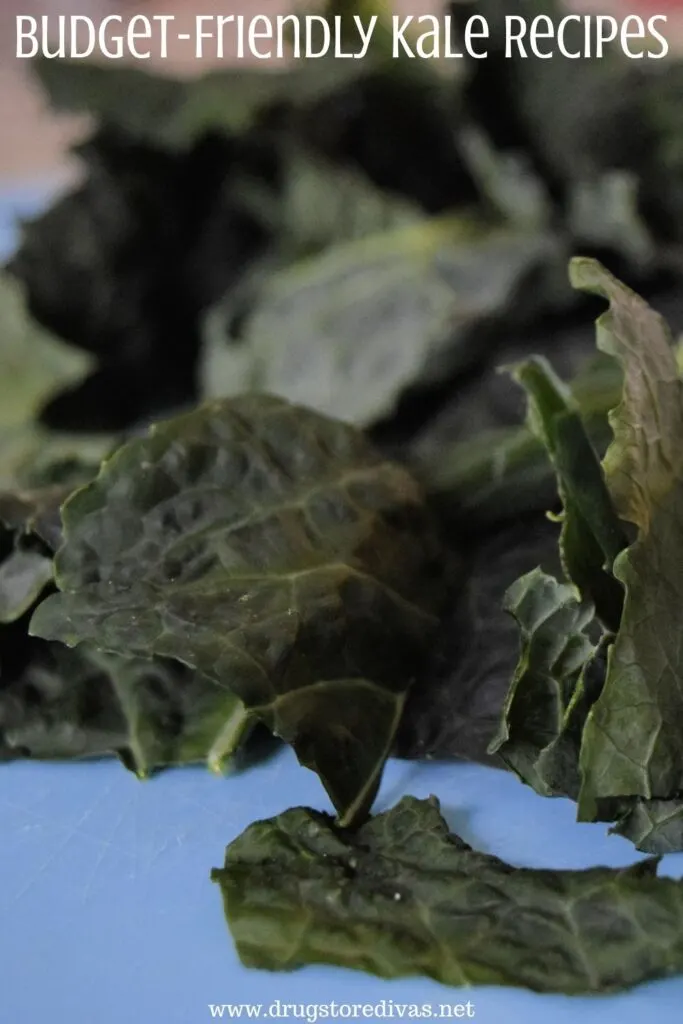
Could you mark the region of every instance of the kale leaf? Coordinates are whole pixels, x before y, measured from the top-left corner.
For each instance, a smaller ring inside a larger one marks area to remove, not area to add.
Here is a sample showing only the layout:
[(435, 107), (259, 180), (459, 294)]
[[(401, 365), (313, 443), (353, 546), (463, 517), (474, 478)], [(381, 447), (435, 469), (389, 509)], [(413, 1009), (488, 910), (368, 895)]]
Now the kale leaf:
[(336, 246), (318, 258), (296, 263), (271, 278), (258, 298), (239, 344), (224, 349), (218, 387), (232, 394), (253, 390), (268, 391), (365, 427), (394, 414), (400, 397), (411, 388), (431, 386), (466, 370), (482, 356), (472, 341), (475, 330), (488, 331), (521, 301), (525, 285), (533, 275), (548, 271), (545, 287), (538, 283), (538, 305), (543, 308), (552, 290), (553, 271), (565, 262), (562, 247), (550, 236), (482, 225), (470, 220), (448, 216)]
[(513, 376), (526, 388), (529, 404), (528, 421), (533, 433), (542, 439), (553, 463), (557, 477), (559, 494), (563, 506), (560, 548), (566, 576), (578, 587), (581, 594), (593, 601), (598, 614), (610, 629), (616, 630), (620, 622), (623, 603), (623, 590), (612, 574), (612, 566), (618, 554), (628, 544), (605, 484), (599, 460), (588, 438), (578, 406), (569, 390), (554, 373), (549, 363), (537, 357), (530, 359), (513, 369)]
[(316, 962), (360, 969), (388, 978), (422, 974), (453, 986), (480, 984), (528, 987), (536, 991), (587, 994), (615, 992), (683, 970), (683, 940), (680, 927), (683, 883), (656, 875), (657, 859), (648, 859), (624, 869), (548, 870), (515, 868), (493, 856), (476, 851), (448, 829), (435, 798), (421, 801), (408, 796), (352, 833), (337, 828), (329, 816), (297, 807), (269, 820), (254, 823), (226, 849), (224, 866), (211, 874), (221, 889), (227, 921), (244, 965), (283, 971)]
[(637, 530), (636, 540), (615, 559), (614, 574), (625, 588), (624, 612), (609, 658), (604, 689), (587, 717), (581, 752), (582, 786), (579, 805), (581, 819), (595, 817), (600, 800), (618, 797), (671, 798), (683, 791), (683, 743), (678, 725), (683, 711), (680, 683), (680, 642), (683, 626), (678, 576), (683, 548), (683, 385), (679, 378), (670, 332), (661, 316), (594, 261), (576, 259), (570, 267), (574, 286), (598, 293), (609, 300), (609, 310), (598, 319), (598, 347), (618, 360), (625, 376), (621, 401), (609, 416), (614, 438), (604, 458), (604, 470), (611, 497), (621, 518)]
[(110, 652), (126, 655), (170, 657), (192, 667), (241, 700), (249, 713), (294, 747), (301, 762), (319, 774), (344, 823), (360, 820), (371, 806), (404, 706), (407, 690), (418, 673), (436, 628), (448, 578), (444, 553), (416, 483), (405, 469), (382, 458), (356, 429), (268, 395), (246, 396), (214, 403), (154, 427), (148, 436), (130, 441), (104, 464), (96, 481), (75, 493), (63, 509), (65, 540), (55, 559), (58, 593), (46, 599), (33, 615), (32, 633), (72, 645), (85, 641)]
[[(492, 749), (543, 795), (563, 794), (577, 800), (579, 821), (615, 821), (614, 831), (633, 840), (640, 849), (656, 853), (683, 848), (681, 745), (677, 723), (680, 717), (677, 576), (681, 549), (680, 440), (683, 435), (683, 385), (669, 330), (663, 318), (594, 260), (575, 259), (569, 269), (574, 286), (607, 297), (611, 305), (596, 323), (600, 351), (618, 362), (622, 379), (621, 398), (608, 415), (613, 438), (600, 465), (586, 435), (575, 404), (545, 363), (529, 361), (516, 373), (530, 394), (532, 427), (547, 448), (557, 474), (564, 508), (561, 542), (564, 568), (578, 590), (538, 574), (520, 580), (508, 593), (508, 605), (521, 626), (523, 650)], [(607, 633), (592, 618), (591, 599), (596, 600)], [(610, 581), (622, 588), (623, 607), (606, 585)], [(568, 649), (577, 654), (577, 661), (565, 658)]]

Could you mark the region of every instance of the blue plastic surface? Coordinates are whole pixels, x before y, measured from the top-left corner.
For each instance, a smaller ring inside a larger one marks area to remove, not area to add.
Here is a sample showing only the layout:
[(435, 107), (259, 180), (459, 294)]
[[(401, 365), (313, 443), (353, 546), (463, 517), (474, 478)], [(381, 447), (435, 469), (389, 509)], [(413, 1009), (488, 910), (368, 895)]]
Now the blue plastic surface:
[[(469, 1003), (478, 1024), (637, 1024), (650, 1020), (679, 1021), (683, 1013), (683, 978), (648, 984), (622, 996), (572, 999), (497, 988), (449, 989), (425, 979), (386, 981), (348, 970), (314, 967), (287, 974), (248, 971), (240, 966), (225, 924), (218, 887), (209, 882), (210, 868), (222, 865), (224, 847), (250, 823), (298, 804), (330, 810), (316, 776), (297, 765), (290, 751), (282, 750), (269, 762), (221, 780), (201, 768), (170, 771), (141, 783), (114, 761), (60, 765), (21, 763), (2, 766), (0, 793), (0, 1021), (4, 1024), (125, 1024), (200, 1024), (213, 1018), (208, 1005), (233, 1004), (235, 1018), (238, 1004), (303, 1004), (385, 1004), (385, 1020), (400, 1019), (390, 1004), (429, 1004), (436, 1020), (440, 1004)], [(478, 766), (389, 763), (377, 807), (388, 808), (403, 794), (437, 795), (451, 827), (469, 842), (516, 865), (577, 868), (600, 864), (622, 866), (640, 858), (628, 842), (606, 834), (606, 826), (575, 824), (575, 806), (568, 801), (542, 799), (507, 774)], [(0, 236), (6, 257), (14, 239), (13, 222), (16, 212), (28, 213), (42, 198), (39, 191), (0, 195)], [(660, 872), (683, 875), (683, 854), (665, 858)], [(302, 1014), (278, 1014), (278, 1020), (306, 1020)]]

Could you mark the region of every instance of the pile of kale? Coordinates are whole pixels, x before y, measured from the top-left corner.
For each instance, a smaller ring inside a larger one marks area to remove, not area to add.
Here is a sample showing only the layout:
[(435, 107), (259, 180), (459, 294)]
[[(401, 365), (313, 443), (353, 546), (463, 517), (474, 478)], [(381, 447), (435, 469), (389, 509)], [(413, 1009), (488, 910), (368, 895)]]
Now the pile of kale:
[[(441, 68), (376, 52), (361, 62), (303, 62), (278, 71), (228, 71), (183, 83), (129, 69), (46, 61), (35, 66), (56, 110), (88, 111), (95, 131), (79, 148), (82, 182), (23, 228), (19, 248), (0, 278), (0, 757), (58, 759), (115, 754), (141, 778), (164, 766), (204, 762), (217, 771), (276, 736), (321, 778), (338, 819), (299, 807), (252, 826), (228, 848), (219, 881), (230, 926), (244, 963), (279, 969), (322, 960), (393, 976), (423, 972), (449, 984), (495, 983), (566, 992), (604, 992), (683, 970), (683, 883), (656, 877), (656, 857), (625, 870), (547, 871), (515, 869), (450, 835), (435, 802), (405, 798), (390, 812), (369, 818), (386, 757), (475, 759), (510, 769), (543, 796), (570, 796), (580, 821), (605, 821), (648, 854), (683, 850), (683, 361), (658, 308), (681, 327), (683, 267), (683, 67), (672, 60), (652, 69), (621, 58), (548, 62), (505, 59), (501, 39), (492, 39), (488, 59)], [(475, 9), (502, 26), (497, 0), (482, 0)], [(476, 7), (458, 2), (452, 12), (461, 25)]]

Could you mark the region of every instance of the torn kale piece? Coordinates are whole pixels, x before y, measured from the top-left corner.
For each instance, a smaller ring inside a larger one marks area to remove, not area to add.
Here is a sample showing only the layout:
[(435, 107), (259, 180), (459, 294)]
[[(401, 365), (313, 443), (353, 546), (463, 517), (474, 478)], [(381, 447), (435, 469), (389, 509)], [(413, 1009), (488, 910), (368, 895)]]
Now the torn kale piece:
[(560, 584), (553, 578), (536, 569), (516, 581), (505, 594), (505, 610), (513, 615), (520, 629), (522, 640), (520, 658), (504, 705), (501, 725), (491, 744), (491, 752), (496, 753), (527, 783), (543, 796), (556, 795), (556, 790), (549, 786), (538, 763), (540, 754), (559, 737), (580, 679), (595, 652), (587, 631), (594, 614), (591, 603), (577, 601), (574, 589), (569, 584)]
[(493, 856), (477, 852), (449, 830), (435, 798), (420, 800), (406, 796), (390, 811), (380, 814), (355, 832), (338, 829), (329, 816), (298, 807), (269, 820), (254, 823), (226, 849), (224, 866), (211, 874), (221, 889), (227, 921), (244, 965), (280, 971), (317, 963), (356, 968), (389, 978), (422, 974), (452, 986), (480, 984), (526, 987), (538, 992), (592, 994), (622, 991), (642, 982), (683, 972), (683, 941), (680, 928), (683, 898), (682, 882), (656, 876), (657, 859), (648, 859), (624, 869), (550, 870), (515, 868)]
[(593, 608), (590, 602), (578, 599), (575, 589), (536, 568), (515, 582), (506, 593), (504, 605), (517, 624), (521, 638), (519, 658), (503, 707), (499, 727), (488, 748), (541, 796), (565, 796), (577, 800), (580, 787), (578, 762), (583, 728), (588, 714), (604, 683), (605, 664), (600, 627), (593, 617)]

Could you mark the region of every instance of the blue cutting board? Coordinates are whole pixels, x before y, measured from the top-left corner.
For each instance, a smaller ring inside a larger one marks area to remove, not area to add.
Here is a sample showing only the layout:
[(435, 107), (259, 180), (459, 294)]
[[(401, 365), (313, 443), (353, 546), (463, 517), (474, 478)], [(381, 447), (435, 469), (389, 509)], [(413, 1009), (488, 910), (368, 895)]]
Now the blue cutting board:
[[(307, 1020), (302, 1011), (320, 1004), (384, 1004), (385, 1017), (358, 1016), (358, 1020), (399, 1020), (390, 1003), (424, 1005), (437, 1020), (441, 1004), (470, 1003), (470, 1018), (484, 1024), (638, 1024), (651, 1020), (679, 1021), (683, 1012), (683, 977), (645, 985), (623, 996), (591, 998), (547, 996), (500, 988), (449, 989), (426, 979), (387, 981), (344, 969), (313, 967), (282, 975), (243, 969), (239, 963), (224, 921), (219, 888), (208, 880), (211, 867), (222, 865), (224, 849), (249, 823), (299, 804), (331, 810), (316, 776), (299, 766), (289, 750), (280, 750), (269, 762), (220, 780), (201, 768), (171, 770), (141, 783), (114, 761), (71, 764), (16, 763), (0, 769), (0, 1021), (4, 1024), (199, 1024), (212, 1019), (211, 1005), (232, 1004), (234, 1020), (241, 1004), (252, 1004), (252, 1019)], [(451, 827), (467, 841), (518, 866), (580, 868), (598, 865), (623, 866), (639, 858), (629, 842), (606, 834), (605, 825), (577, 825), (572, 802), (542, 799), (506, 773), (473, 765), (417, 764), (393, 761), (388, 765), (376, 809), (386, 809), (404, 794), (437, 795)], [(0, 257), (7, 257), (14, 243), (16, 219), (43, 205), (47, 192), (44, 186), (0, 192)], [(659, 871), (683, 876), (683, 854), (665, 858)], [(297, 1004), (296, 1015), (285, 1016), (283, 1004)]]

